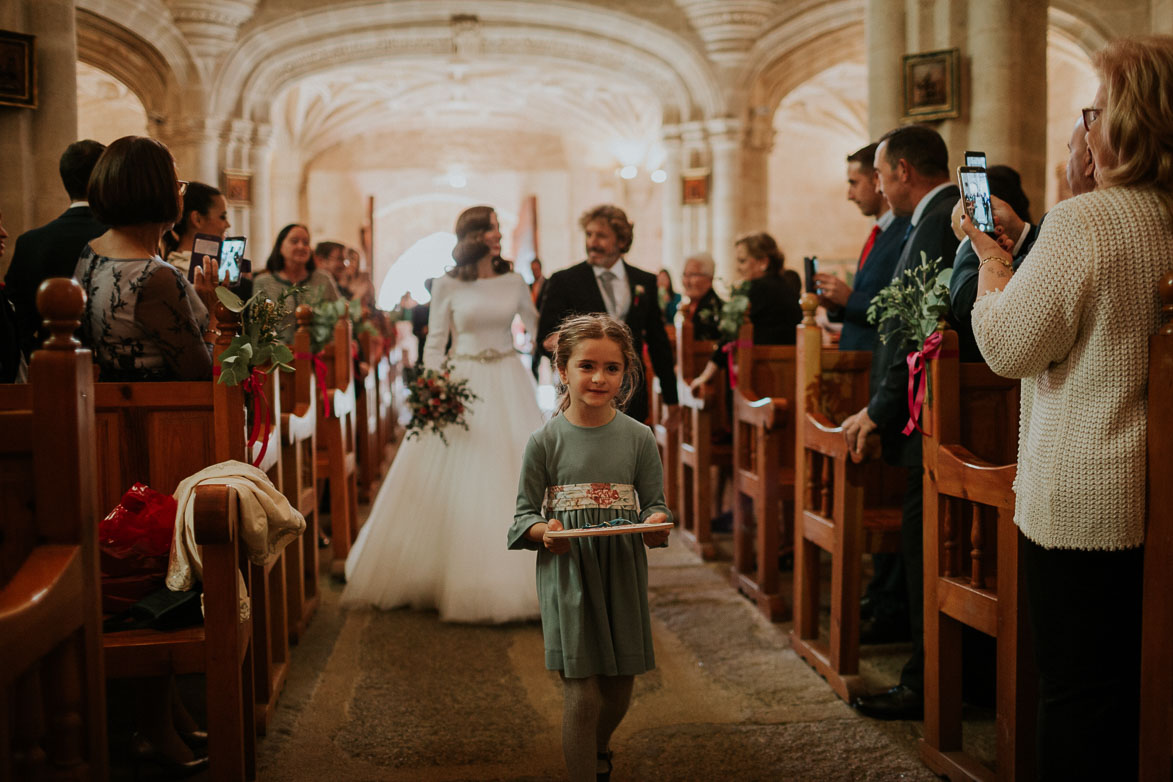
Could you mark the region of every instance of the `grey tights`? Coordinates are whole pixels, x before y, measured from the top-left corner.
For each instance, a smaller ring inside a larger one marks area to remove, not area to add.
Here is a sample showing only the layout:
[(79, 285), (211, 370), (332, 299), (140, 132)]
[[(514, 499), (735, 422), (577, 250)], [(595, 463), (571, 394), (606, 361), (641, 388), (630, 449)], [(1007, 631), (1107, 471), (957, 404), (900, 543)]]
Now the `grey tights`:
[(634, 680), (634, 676), (595, 676), (577, 679), (563, 677), (564, 705), (562, 734), (564, 755), (571, 782), (594, 782), (596, 773), (607, 770), (607, 764), (597, 758), (597, 753), (607, 751), (612, 734), (627, 712), (630, 702)]

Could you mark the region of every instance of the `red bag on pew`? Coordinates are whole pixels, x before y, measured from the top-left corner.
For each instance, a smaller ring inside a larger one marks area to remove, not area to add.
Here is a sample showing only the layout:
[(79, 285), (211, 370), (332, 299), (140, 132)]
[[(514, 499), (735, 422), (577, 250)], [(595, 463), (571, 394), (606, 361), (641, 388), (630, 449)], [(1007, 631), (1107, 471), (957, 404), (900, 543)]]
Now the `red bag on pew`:
[(172, 496), (158, 492), (139, 482), (121, 497), (119, 505), (99, 523), (98, 532), (102, 586), (102, 605), (104, 614), (121, 612), (151, 593), (163, 587), (167, 570), (177, 513), (177, 503)]

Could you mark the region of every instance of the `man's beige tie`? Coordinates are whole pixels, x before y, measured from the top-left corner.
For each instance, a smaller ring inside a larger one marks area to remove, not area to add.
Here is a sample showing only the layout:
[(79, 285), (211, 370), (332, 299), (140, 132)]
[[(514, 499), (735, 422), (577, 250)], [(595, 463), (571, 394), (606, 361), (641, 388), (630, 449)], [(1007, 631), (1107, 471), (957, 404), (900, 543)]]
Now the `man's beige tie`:
[(613, 284), (617, 276), (612, 272), (608, 270), (603, 272), (599, 275), (599, 279), (602, 284), (602, 289), (606, 302), (608, 313), (613, 317), (618, 318), (616, 297)]

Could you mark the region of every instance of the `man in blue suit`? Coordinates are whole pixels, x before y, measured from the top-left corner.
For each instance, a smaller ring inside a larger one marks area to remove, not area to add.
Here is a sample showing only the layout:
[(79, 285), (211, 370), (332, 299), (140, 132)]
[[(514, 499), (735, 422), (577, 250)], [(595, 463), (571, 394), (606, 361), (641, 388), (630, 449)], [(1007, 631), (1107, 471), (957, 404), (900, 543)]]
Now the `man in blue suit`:
[(815, 278), (819, 288), (820, 303), (827, 309), (830, 321), (844, 323), (839, 344), (840, 350), (874, 350), (877, 340), (877, 329), (867, 321), (867, 310), (873, 297), (890, 282), (901, 252), (909, 223), (909, 216), (897, 216), (878, 187), (874, 165), (875, 152), (878, 144), (872, 143), (847, 157), (848, 200), (856, 204), (863, 215), (875, 218), (875, 224), (861, 252), (852, 287), (831, 273), (818, 273)]
[[(907, 397), (908, 370), (905, 358), (913, 347), (892, 337), (874, 351), (873, 373), (879, 380), (868, 406), (842, 423), (849, 448), (862, 453), (868, 435), (877, 430), (881, 437), (885, 462), (907, 468), (907, 480), (902, 512), (902, 549), (910, 607), (908, 618), (915, 650), (901, 672), (900, 683), (886, 693), (858, 698), (854, 705), (864, 714), (881, 719), (920, 719), (923, 715), (923, 570), (922, 547), (923, 472), (920, 434), (915, 428), (909, 436), (902, 433), (909, 416)], [(905, 270), (919, 265), (923, 254), (930, 260), (941, 258), (941, 268), (952, 267), (959, 242), (951, 226), (951, 212), (961, 193), (951, 182), (946, 143), (936, 131), (926, 126), (910, 125), (887, 132), (880, 140), (874, 161), (882, 191), (897, 214), (910, 216), (909, 234), (893, 276), (903, 276)]]
[[(830, 272), (816, 274), (820, 302), (827, 310), (830, 321), (844, 323), (838, 349), (874, 351), (878, 341), (877, 328), (867, 320), (867, 311), (873, 297), (891, 281), (908, 233), (910, 217), (896, 215), (879, 187), (874, 162), (878, 144), (872, 143), (847, 157), (847, 199), (855, 204), (865, 216), (876, 218), (875, 222), (861, 252), (852, 288)], [(896, 553), (877, 553), (872, 555), (873, 574), (861, 602), (860, 642), (864, 644), (886, 643), (906, 640), (908, 636), (908, 595), (902, 557)], [(878, 372), (870, 375), (870, 392), (874, 393), (880, 378)]]

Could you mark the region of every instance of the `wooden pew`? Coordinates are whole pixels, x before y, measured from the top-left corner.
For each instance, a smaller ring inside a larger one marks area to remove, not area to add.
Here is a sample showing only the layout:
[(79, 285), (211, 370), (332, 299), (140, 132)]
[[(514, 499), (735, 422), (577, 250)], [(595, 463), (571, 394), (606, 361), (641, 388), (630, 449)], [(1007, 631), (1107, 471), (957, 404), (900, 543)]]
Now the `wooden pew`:
[[(264, 446), (265, 458), (261, 465), (277, 488), (282, 487), (281, 462), (280, 384), (269, 374), (265, 380), (265, 395), (269, 404), (271, 431), (248, 452), (247, 440), (245, 394), (242, 386), (231, 387), (214, 381), (109, 383), (95, 383), (100, 508), (114, 508), (124, 490), (139, 481), (165, 493), (173, 493), (183, 479), (206, 467), (230, 459), (249, 463)], [(246, 576), (252, 607), (255, 713), (257, 730), (264, 733), (285, 679), (290, 658), (284, 549), (270, 555), (263, 564), (250, 564)], [(239, 316), (218, 305), (217, 314), (221, 327), (214, 352), (218, 357), (241, 327)], [(167, 646), (159, 644), (158, 654), (167, 660)]]
[(752, 324), (746, 323), (742, 327), (736, 352), (737, 386), (733, 391), (733, 416), (734, 546), (731, 583), (754, 602), (771, 621), (782, 621), (789, 618), (790, 611), (780, 592), (779, 556), (792, 549), (793, 539), (791, 527), (795, 473), (794, 403), (789, 397), (795, 387), (795, 346), (754, 346)]
[(957, 333), (945, 330), (939, 358), (927, 361), (931, 393), (926, 395), (924, 449), (924, 574), (925, 716), (920, 758), (934, 771), (954, 779), (993, 780), (996, 774), (962, 750), (962, 628), (965, 624), (995, 638), (997, 649), (996, 711), (998, 780), (1033, 779), (1036, 684), (1027, 615), (1024, 575), (1020, 566), (1020, 534), (1013, 520), (1015, 501), (1013, 489), (1017, 456), (1019, 381), (997, 377), (984, 363), (964, 364), (957, 359)]
[(0, 780), (105, 779), (107, 775), (106, 703), (100, 628), (100, 587), (97, 546), (98, 509), (95, 489), (93, 383), (90, 352), (72, 338), (83, 310), (85, 294), (74, 280), (54, 279), (43, 284), (36, 301), (53, 333), (45, 348), (33, 354), (28, 385), (0, 385), (0, 568)]
[[(666, 423), (668, 415), (668, 406), (664, 403), (659, 378), (654, 376), (649, 360), (645, 354), (644, 360), (645, 370), (649, 379), (649, 406), (652, 430), (655, 436), (663, 468), (665, 499), (674, 518), (679, 518), (679, 469), (680, 450), (678, 429), (669, 429)], [(676, 331), (673, 326), (668, 326), (666, 331), (675, 351)]]
[(1173, 417), (1167, 409), (1173, 394), (1173, 275), (1172, 271), (1162, 279), (1159, 286), (1163, 309), (1163, 324), (1157, 335), (1151, 336), (1148, 385), (1148, 520), (1145, 549), (1142, 646), (1141, 657), (1140, 779), (1146, 782), (1169, 782), (1173, 777), (1173, 611), (1173, 481), (1169, 480), (1173, 454)]
[(394, 401), (394, 383), (401, 353), (396, 344), (396, 331), (388, 326), (386, 314), (376, 310), (372, 318), (378, 325), (382, 334), (380, 342), (381, 348), (379, 360), (374, 364), (377, 377), (380, 455), (383, 460), (383, 470), (388, 469), (390, 462), (386, 446), (393, 444), (397, 435), (397, 413)]
[(373, 490), (382, 474), (383, 460), (383, 445), (379, 437), (379, 388), (377, 372), (378, 356), (381, 351), (381, 339), (368, 333), (359, 334), (360, 354), (363, 358), (365, 366), (358, 369), (355, 374), (356, 406), (356, 445), (357, 463), (356, 467), (357, 499), (365, 504), (373, 501)]
[(732, 469), (732, 443), (716, 444), (712, 441), (714, 433), (729, 429), (726, 377), (719, 375), (707, 384), (702, 395), (693, 395), (688, 386), (701, 372), (717, 346), (715, 341), (694, 341), (692, 321), (682, 315), (679, 319), (677, 349), (678, 392), (681, 406), (681, 420), (678, 432), (678, 471), (677, 507), (680, 524), (680, 534), (685, 544), (707, 561), (716, 558), (718, 552), (712, 536), (711, 520), (720, 514), (720, 471)]
[[(868, 404), (871, 352), (824, 349), (822, 331), (814, 322), (818, 299), (812, 293), (803, 296), (804, 322), (798, 326), (796, 350), (797, 371), (794, 398), (798, 404), (795, 435), (795, 524), (794, 625), (789, 637), (794, 650), (822, 675), (840, 697), (849, 702), (867, 689), (859, 675), (862, 558), (864, 553), (900, 552), (902, 472), (874, 458), (858, 463), (850, 458), (840, 422)], [(831, 591), (829, 636), (825, 644), (819, 637), (819, 615), (822, 595), (820, 552), (830, 553)]]
[(330, 498), (331, 532), (333, 541), (331, 571), (335, 575), (342, 575), (351, 546), (358, 533), (356, 428), (356, 399), (352, 369), (351, 342), (351, 326), (349, 318), (340, 318), (335, 328), (333, 341), (323, 348), (320, 355), (327, 365), (327, 394), (330, 400), (329, 412), (319, 405), (317, 426), (318, 440), (317, 458), (319, 486), (324, 482), (329, 484)]
[(294, 373), (281, 373), (281, 399), (286, 401), (281, 412), (282, 490), (287, 499), (305, 518), (306, 530), (299, 540), (286, 547), (287, 609), (290, 641), (295, 644), (304, 633), (320, 601), (318, 578), (320, 563), (318, 544), (317, 459), (317, 406), (321, 404), (313, 362), (310, 352), (313, 309), (307, 305), (300, 305), (296, 312), (298, 326), (294, 341)]

